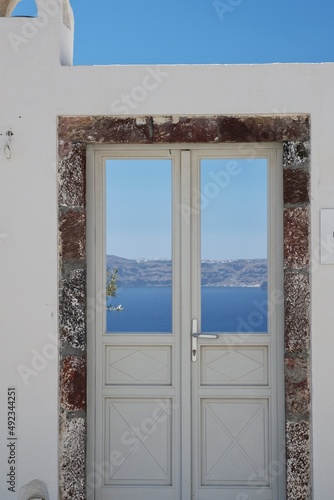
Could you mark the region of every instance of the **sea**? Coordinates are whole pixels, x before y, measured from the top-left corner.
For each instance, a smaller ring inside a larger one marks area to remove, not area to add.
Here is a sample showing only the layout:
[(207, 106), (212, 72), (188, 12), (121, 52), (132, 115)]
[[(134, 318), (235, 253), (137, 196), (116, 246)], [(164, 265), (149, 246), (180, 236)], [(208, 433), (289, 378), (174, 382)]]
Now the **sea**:
[[(233, 333), (267, 333), (268, 314), (267, 307), (268, 301), (266, 288), (258, 287), (202, 287), (201, 309), (202, 319), (201, 332)], [(172, 333), (172, 287), (130, 287), (128, 288), (118, 288), (116, 297), (108, 298), (106, 314), (107, 318), (107, 333)]]

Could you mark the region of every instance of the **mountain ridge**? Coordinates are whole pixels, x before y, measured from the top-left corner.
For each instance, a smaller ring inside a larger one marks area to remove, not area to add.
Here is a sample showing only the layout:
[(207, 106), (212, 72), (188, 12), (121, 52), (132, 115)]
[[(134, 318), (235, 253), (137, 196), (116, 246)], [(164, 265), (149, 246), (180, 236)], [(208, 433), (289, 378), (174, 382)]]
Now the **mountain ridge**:
[[(207, 259), (202, 261), (202, 286), (211, 287), (265, 287), (267, 284), (267, 259), (261, 259), (212, 260)], [(107, 272), (114, 268), (118, 270), (116, 281), (118, 288), (125, 287), (144, 287), (171, 286), (172, 282), (172, 265), (171, 260), (165, 259), (148, 259), (144, 258), (130, 259), (112, 255), (107, 255)]]

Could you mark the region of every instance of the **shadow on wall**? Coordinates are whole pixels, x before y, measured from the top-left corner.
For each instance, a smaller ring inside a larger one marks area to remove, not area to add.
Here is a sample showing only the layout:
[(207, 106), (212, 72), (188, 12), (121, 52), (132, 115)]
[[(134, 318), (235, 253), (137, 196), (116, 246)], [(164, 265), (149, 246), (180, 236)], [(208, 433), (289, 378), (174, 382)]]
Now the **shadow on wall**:
[(49, 500), (49, 496), (48, 491), (46, 484), (42, 481), (38, 480), (34, 480), (21, 487), (19, 493), (18, 500), (31, 500), (35, 499), (42, 500)]

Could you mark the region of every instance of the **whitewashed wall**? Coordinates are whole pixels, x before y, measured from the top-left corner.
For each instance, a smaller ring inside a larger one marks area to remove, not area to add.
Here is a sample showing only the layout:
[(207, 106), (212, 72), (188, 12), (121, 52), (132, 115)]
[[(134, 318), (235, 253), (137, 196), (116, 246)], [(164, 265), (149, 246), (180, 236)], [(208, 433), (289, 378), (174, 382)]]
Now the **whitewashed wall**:
[[(15, 385), (17, 392), (17, 488), (37, 477), (46, 482), (52, 500), (58, 497), (57, 441), (58, 437), (58, 362), (55, 348), (57, 332), (57, 279), (56, 124), (58, 115), (155, 114), (258, 114), (311, 113), (311, 167), (312, 274), (312, 400), (314, 499), (332, 498), (332, 451), (334, 447), (333, 419), (334, 413), (334, 392), (331, 388), (334, 371), (334, 265), (319, 265), (319, 212), (321, 208), (334, 208), (334, 64), (299, 64), (183, 66), (148, 67), (144, 66), (76, 67), (62, 66), (61, 62), (71, 62), (71, 33), (64, 25), (58, 12), (28, 38), (23, 19), (0, 18), (0, 230), (0, 330), (1, 334), (0, 391), (0, 497), (5, 500), (18, 497), (7, 490), (6, 477), (8, 470), (7, 388)], [(10, 144), (11, 160), (7, 159), (2, 150), (6, 143), (8, 129), (14, 133)], [(11, 33), (23, 38), (20, 42)]]

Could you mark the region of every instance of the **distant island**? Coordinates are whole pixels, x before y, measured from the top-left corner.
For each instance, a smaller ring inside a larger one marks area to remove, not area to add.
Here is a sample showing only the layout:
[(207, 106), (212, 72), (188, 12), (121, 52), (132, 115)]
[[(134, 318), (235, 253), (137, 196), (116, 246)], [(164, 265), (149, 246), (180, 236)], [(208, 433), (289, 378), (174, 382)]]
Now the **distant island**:
[[(241, 259), (239, 260), (220, 261), (218, 260), (206, 260), (202, 261), (202, 285), (208, 287), (261, 287), (263, 288), (267, 286), (267, 259)], [(172, 282), (172, 268), (171, 261), (166, 259), (128, 259), (112, 255), (107, 255), (107, 270), (117, 269), (117, 287), (146, 287), (171, 286)]]

